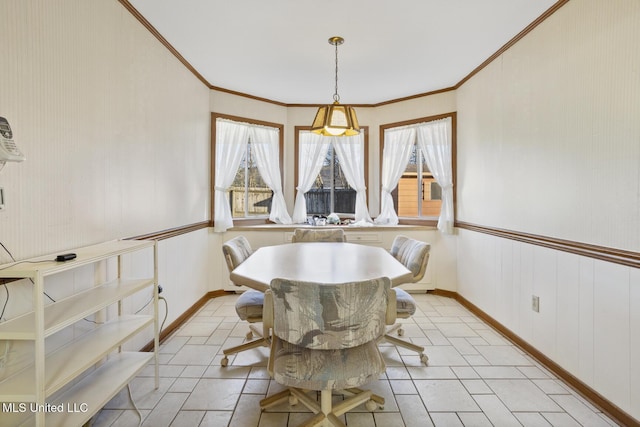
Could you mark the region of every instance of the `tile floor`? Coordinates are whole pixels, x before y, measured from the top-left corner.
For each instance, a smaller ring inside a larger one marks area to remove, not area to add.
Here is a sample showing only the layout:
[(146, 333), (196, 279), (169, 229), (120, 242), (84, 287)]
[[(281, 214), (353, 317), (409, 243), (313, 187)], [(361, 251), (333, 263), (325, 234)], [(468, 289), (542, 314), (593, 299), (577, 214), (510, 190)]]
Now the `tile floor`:
[[(417, 294), (418, 312), (410, 319), (404, 320), (405, 337), (426, 347), (430, 366), (421, 365), (416, 354), (384, 343), (381, 348), (387, 364), (386, 375), (365, 387), (386, 398), (385, 409), (370, 413), (361, 406), (341, 417), (348, 426), (408, 427), (443, 426), (611, 426), (616, 424), (525, 353), (469, 312), (455, 300), (433, 295)], [(153, 365), (147, 368), (130, 383), (133, 399), (141, 414), (143, 426), (204, 427), (269, 427), (296, 426), (310, 416), (301, 404), (291, 407), (286, 403), (261, 413), (258, 404), (260, 399), (283, 388), (269, 378), (266, 369), (268, 348), (261, 348), (241, 353), (231, 359), (227, 368), (220, 367), (223, 348), (241, 343), (248, 329), (247, 324), (238, 320), (234, 308), (235, 294), (210, 300), (203, 308), (162, 344), (160, 351), (160, 388), (154, 390)], [(94, 419), (93, 427), (116, 427), (139, 426), (140, 420), (124, 388)]]

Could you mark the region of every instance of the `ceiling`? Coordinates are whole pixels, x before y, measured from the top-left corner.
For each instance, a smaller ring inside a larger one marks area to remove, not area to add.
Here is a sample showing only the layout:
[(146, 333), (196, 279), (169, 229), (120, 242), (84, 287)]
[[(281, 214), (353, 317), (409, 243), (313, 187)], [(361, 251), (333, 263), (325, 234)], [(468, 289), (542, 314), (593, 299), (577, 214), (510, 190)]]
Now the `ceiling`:
[(346, 42), (338, 47), (339, 72), (338, 91), (342, 104), (375, 104), (454, 86), (552, 6), (557, 0), (327, 0), (320, 1), (305, 0), (129, 0), (129, 2), (211, 86), (287, 104), (322, 104), (332, 102), (335, 83), (335, 48), (327, 42), (330, 36), (342, 36)]

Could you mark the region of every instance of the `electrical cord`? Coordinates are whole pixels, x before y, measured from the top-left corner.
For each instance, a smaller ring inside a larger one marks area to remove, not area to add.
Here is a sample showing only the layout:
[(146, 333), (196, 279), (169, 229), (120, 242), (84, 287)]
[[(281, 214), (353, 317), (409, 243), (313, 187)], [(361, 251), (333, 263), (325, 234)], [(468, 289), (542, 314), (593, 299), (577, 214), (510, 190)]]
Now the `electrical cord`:
[(139, 313), (150, 304), (153, 300), (153, 295), (141, 308), (134, 313), (134, 314), (138, 314)]
[[(1, 313), (0, 314), (0, 322), (1, 322), (8, 304), (10, 293), (9, 295), (9, 290), (8, 286), (5, 282), (3, 285), (4, 285), (6, 293), (6, 299)], [(12, 254), (1, 241), (0, 245), (10, 257), (15, 263), (15, 259)], [(11, 266), (7, 266), (2, 269), (7, 268)]]
[(165, 305), (165, 313), (164, 318), (160, 326), (158, 333), (160, 334), (168, 317), (168, 303), (166, 299), (164, 297), (160, 296), (159, 295), (158, 299), (163, 301)]
[(8, 284), (4, 284), (5, 289), (6, 293), (6, 299), (1, 312), (0, 313), (0, 322), (2, 322), (3, 317), (8, 304), (9, 298), (9, 289), (7, 285)]
[[(163, 301), (165, 305), (165, 313), (164, 318), (160, 326), (159, 332), (161, 332), (167, 319), (168, 315), (168, 303), (166, 299), (162, 296), (159, 296), (158, 299)], [(151, 299), (144, 304), (141, 308), (134, 313), (134, 314), (138, 314), (139, 313), (145, 308), (153, 301), (153, 297), (151, 297)]]
[[(143, 417), (134, 400), (132, 395), (130, 383), (127, 384), (128, 396), (130, 401), (133, 406), (135, 411), (139, 418), (139, 422), (138, 427), (141, 427), (143, 423)], [(159, 335), (163, 328), (168, 316), (168, 303), (165, 297), (159, 296), (158, 299), (163, 301), (165, 305), (165, 313), (164, 318), (160, 326), (158, 334), (159, 332)], [(153, 300), (153, 296), (147, 303), (136, 312), (136, 314), (146, 307)]]
[(9, 254), (9, 255), (14, 262), (15, 262), (15, 259), (11, 253), (1, 241), (0, 244), (7, 254)]
[(143, 417), (134, 400), (132, 396), (131, 388), (129, 383), (128, 382), (127, 387), (129, 399), (133, 406), (140, 420), (138, 426), (139, 427), (142, 425), (143, 421)]
[(15, 260), (14, 259), (14, 263), (0, 268), (0, 270), (2, 270), (21, 264), (27, 263), (32, 264), (45, 263), (52, 262), (56, 262), (56, 260), (54, 259), (52, 260), (32, 261), (23, 261), (15, 262)]

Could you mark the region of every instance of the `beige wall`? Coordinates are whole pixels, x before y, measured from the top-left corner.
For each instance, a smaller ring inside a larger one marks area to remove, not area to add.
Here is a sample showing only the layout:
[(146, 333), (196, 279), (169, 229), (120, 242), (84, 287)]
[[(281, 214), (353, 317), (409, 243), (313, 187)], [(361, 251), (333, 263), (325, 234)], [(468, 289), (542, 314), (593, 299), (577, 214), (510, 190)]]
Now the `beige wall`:
[[(478, 224), (640, 252), (640, 53), (636, 45), (640, 37), (640, 2), (633, 0), (602, 1), (582, 0), (569, 2), (527, 36), (458, 89), (458, 183), (457, 196), (458, 220)], [(589, 258), (460, 229), (457, 241), (458, 292), (592, 388), (636, 418), (640, 417), (640, 331), (640, 270)], [(531, 295), (540, 296), (540, 313), (531, 311)]]
[[(0, 186), (5, 189), (6, 209), (0, 212), (0, 240), (19, 260), (38, 255), (66, 252), (78, 247), (112, 239), (134, 236), (207, 220), (209, 213), (209, 90), (161, 44), (116, 0), (28, 0), (3, 0), (0, 5), (0, 116), (8, 118), (14, 130), (15, 140), (27, 157), (23, 163), (8, 163), (0, 173)], [(205, 231), (160, 242), (160, 283), (169, 302), (168, 324), (206, 293), (209, 277), (200, 254), (209, 252), (208, 235)], [(30, 308), (31, 283), (14, 282), (8, 285), (11, 295), (4, 317), (10, 318)], [(59, 299), (72, 290), (91, 284), (93, 273), (80, 276), (65, 276), (48, 285), (49, 295)], [(134, 311), (150, 298), (140, 295), (129, 306)], [(10, 262), (9, 256), (0, 248), (0, 263)], [(0, 290), (0, 301), (4, 304), (4, 290)]]
[(458, 90), (458, 169), (458, 220), (640, 252), (640, 101), (640, 56), (638, 52), (640, 4), (637, 0), (619, 0), (610, 3), (597, 0), (582, 0), (570, 2)]

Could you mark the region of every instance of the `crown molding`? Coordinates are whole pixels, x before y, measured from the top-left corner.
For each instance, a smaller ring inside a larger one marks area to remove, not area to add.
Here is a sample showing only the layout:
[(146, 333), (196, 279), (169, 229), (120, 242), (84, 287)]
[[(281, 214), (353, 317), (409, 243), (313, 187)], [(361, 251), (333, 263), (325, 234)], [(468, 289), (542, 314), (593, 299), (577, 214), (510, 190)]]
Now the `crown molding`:
[[(373, 108), (420, 98), (437, 94), (456, 90), (472, 77), (483, 69), (529, 33), (563, 6), (571, 0), (559, 0), (524, 29), (504, 45), (477, 67), (464, 77), (458, 83), (451, 87), (431, 91), (371, 104), (348, 104), (354, 107)], [(134, 6), (127, 0), (118, 0), (121, 4), (185, 66), (190, 71), (209, 89), (280, 106), (287, 107), (293, 107), (316, 108), (325, 104), (313, 104), (287, 103), (257, 96), (212, 85), (162, 36), (154, 26), (150, 24)]]

